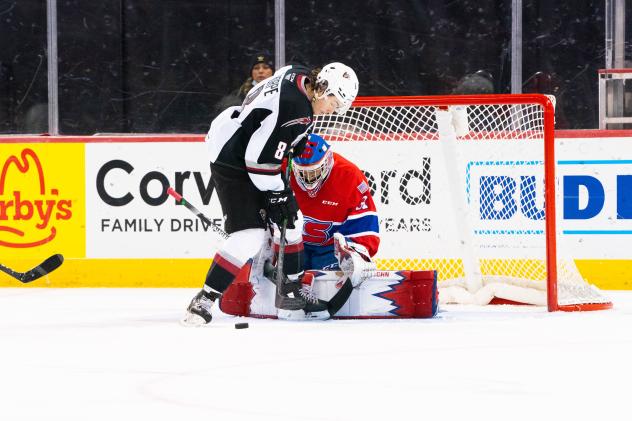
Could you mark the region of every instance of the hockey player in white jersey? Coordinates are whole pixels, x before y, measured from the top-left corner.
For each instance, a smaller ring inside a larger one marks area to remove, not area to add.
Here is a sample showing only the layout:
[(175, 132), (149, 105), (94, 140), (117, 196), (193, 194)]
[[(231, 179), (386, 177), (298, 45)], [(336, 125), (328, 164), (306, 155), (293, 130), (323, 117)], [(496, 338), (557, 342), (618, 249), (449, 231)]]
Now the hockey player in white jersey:
[(312, 126), (312, 115), (346, 112), (357, 95), (359, 82), (353, 70), (340, 62), (325, 65), (316, 78), (304, 66), (287, 66), (280, 69), (271, 77), (259, 83), (249, 92), (241, 106), (230, 107), (214, 118), (206, 138), (210, 150), (211, 174), (225, 218), (225, 230), (230, 236), (216, 254), (208, 271), (203, 289), (191, 301), (183, 322), (188, 325), (201, 325), (211, 322), (211, 307), (233, 281), (244, 264), (259, 252), (265, 241), (268, 221), (280, 227), (283, 220), (287, 220), (287, 243), (283, 269), (285, 280), (276, 293), (282, 297), (277, 306), (283, 310), (325, 316), (327, 306), (301, 287), (300, 277), (303, 272), (302, 222), (296, 201), (281, 168), (282, 161), (292, 149), (294, 155), (300, 154)]

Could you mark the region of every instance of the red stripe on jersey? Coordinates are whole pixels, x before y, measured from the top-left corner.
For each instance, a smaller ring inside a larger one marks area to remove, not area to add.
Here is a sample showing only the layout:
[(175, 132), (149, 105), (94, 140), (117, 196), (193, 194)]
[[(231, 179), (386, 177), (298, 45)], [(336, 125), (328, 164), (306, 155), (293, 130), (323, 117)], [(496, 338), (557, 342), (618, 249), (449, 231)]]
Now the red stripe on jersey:
[(308, 96), (308, 94), (306, 88), (306, 83), (307, 79), (305, 75), (300, 75), (299, 73), (296, 80), (297, 86), (302, 93), (306, 96)]
[[(287, 244), (285, 247), (285, 252), (288, 253), (296, 253), (302, 251), (303, 251), (304, 247), (302, 242), (301, 242), (297, 244)], [(275, 243), (274, 246), (274, 252), (277, 253), (279, 252), (279, 244)]]
[(271, 170), (256, 168), (250, 167), (246, 167), (246, 170), (251, 173), (258, 174), (280, 174), (281, 172), (281, 168), (275, 169), (269, 169)]

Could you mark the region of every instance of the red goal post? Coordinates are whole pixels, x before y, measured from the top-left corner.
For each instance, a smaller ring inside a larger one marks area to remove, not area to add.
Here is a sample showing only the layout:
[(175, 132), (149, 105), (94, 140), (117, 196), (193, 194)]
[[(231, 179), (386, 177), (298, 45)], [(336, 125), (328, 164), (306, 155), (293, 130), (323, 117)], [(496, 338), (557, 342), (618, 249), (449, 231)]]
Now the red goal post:
[(582, 311), (611, 308), (611, 302), (582, 278), (572, 258), (572, 250), (563, 246), (564, 239), (558, 227), (561, 217), (555, 203), (561, 201), (561, 193), (557, 187), (554, 127), (554, 98), (535, 94), (516, 95), (413, 96), (405, 97), (359, 97), (345, 115), (316, 116), (314, 131), (334, 144), (334, 148), (359, 166), (369, 179), (381, 222), (382, 243), (376, 260), (381, 270), (438, 270), (441, 294), (448, 302), (485, 304), (494, 300), (546, 305), (549, 311)]

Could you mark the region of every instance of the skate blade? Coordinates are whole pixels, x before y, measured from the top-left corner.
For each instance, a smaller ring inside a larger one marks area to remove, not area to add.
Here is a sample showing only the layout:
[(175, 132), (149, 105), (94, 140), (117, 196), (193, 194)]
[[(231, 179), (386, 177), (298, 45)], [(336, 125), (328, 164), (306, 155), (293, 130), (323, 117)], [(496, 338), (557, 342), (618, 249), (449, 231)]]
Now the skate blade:
[(278, 319), (282, 320), (295, 321), (323, 320), (326, 320), (330, 318), (330, 313), (326, 310), (318, 312), (313, 312), (305, 313), (304, 310), (294, 310), (278, 309), (277, 314)]
[(323, 310), (323, 311), (307, 313), (305, 316), (307, 320), (328, 320), (331, 316), (331, 315), (328, 310)]
[(199, 327), (204, 326), (208, 324), (205, 320), (205, 319), (200, 316), (196, 314), (191, 313), (187, 313), (184, 318), (181, 319), (180, 322), (181, 325), (187, 327)]

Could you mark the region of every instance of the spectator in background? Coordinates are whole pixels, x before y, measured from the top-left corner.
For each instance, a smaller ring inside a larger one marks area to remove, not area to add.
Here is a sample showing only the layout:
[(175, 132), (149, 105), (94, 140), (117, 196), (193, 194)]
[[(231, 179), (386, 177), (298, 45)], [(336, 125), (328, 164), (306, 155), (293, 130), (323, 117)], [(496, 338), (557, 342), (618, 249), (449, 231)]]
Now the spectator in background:
[(238, 91), (238, 95), (242, 101), (253, 86), (265, 79), (273, 75), (274, 71), (274, 67), (271, 58), (264, 54), (260, 54), (255, 57), (254, 62), (251, 67), (250, 73), (250, 77), (247, 78)]
[(555, 74), (550, 74), (546, 72), (538, 71), (532, 75), (523, 83), (522, 90), (523, 93), (536, 93), (548, 95), (552, 95), (556, 98), (555, 105), (555, 127), (558, 129), (569, 129), (569, 124), (565, 116), (563, 107), (561, 107), (562, 91), (559, 80)]
[(256, 55), (250, 69), (250, 75), (240, 87), (222, 98), (216, 105), (214, 115), (215, 116), (225, 109), (231, 106), (241, 105), (247, 94), (254, 85), (273, 75), (274, 71), (273, 63), (271, 59), (268, 55), (262, 53)]
[(479, 70), (474, 73), (464, 76), (453, 90), (452, 94), (459, 95), (484, 94), (493, 94), (495, 90), (494, 87), (494, 79), (490, 72), (483, 70)]

